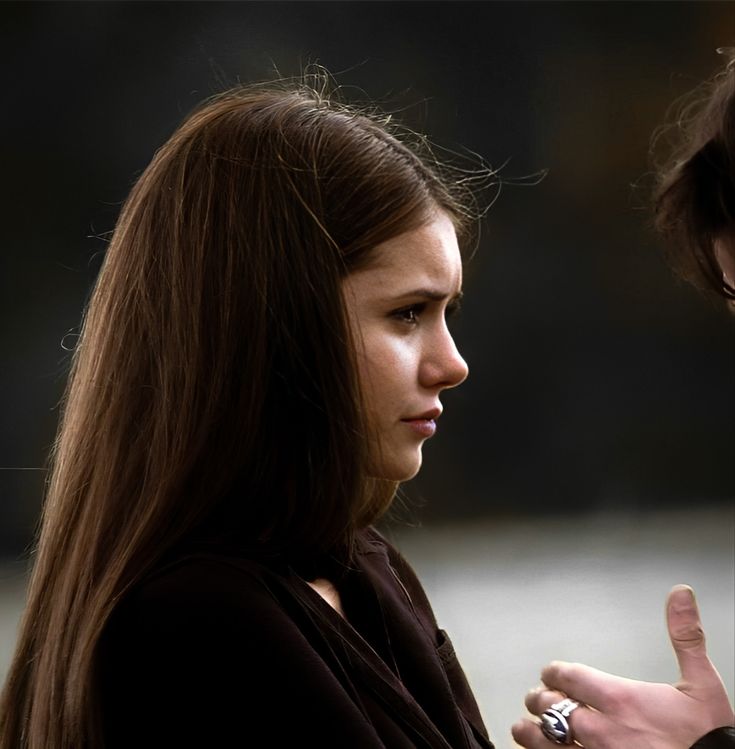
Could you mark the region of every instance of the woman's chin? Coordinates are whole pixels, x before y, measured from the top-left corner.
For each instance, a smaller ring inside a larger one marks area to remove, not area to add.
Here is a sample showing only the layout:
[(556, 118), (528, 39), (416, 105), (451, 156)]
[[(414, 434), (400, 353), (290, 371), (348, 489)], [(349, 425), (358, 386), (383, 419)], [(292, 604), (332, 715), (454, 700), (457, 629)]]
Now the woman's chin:
[(416, 453), (398, 458), (394, 455), (382, 461), (371, 470), (371, 475), (376, 478), (394, 482), (404, 482), (413, 478), (419, 473), (422, 463), (422, 454), (420, 449)]

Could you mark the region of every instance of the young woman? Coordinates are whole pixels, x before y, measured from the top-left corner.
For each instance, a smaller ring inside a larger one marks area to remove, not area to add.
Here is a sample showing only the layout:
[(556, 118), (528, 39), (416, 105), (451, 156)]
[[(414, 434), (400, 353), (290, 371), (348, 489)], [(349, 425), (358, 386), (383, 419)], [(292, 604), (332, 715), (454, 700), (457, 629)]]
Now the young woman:
[(463, 382), (468, 368), (456, 349), (446, 322), (462, 294), (461, 246), (472, 232), (468, 195), (421, 150), (394, 137), (385, 121), (342, 107), (304, 86), (243, 88), (215, 98), (191, 115), (158, 152), (124, 206), (88, 309), (74, 361), (18, 647), (3, 697), (0, 747), (47, 749), (98, 747), (227, 746), (472, 749), (492, 747), (461, 668), (410, 566), (370, 525), (390, 504), (397, 484), (419, 471), (422, 444), (436, 429), (443, 391)]
[(422, 444), (436, 429), (442, 391), (461, 383), (468, 374), (445, 321), (461, 296), (462, 267), (457, 238), (467, 239), (469, 223), (460, 188), (390, 133), (385, 122), (323, 99), (318, 91), (289, 86), (235, 90), (210, 101), (190, 116), (159, 151), (127, 199), (89, 305), (73, 366), (18, 648), (3, 698), (2, 747), (196, 746), (489, 747), (481, 718), (446, 637), (438, 628), (414, 573), (370, 525), (391, 503), (396, 484), (419, 471)]

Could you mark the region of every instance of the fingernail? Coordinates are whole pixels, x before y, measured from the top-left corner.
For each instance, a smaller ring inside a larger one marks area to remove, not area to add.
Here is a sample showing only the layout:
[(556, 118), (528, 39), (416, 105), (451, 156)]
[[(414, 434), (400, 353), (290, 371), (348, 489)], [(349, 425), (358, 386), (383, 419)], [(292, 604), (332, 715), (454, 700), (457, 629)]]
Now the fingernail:
[(681, 585), (674, 588), (669, 596), (668, 607), (671, 614), (680, 616), (694, 614), (697, 610), (697, 605), (693, 590), (688, 586)]
[(679, 585), (674, 588), (673, 592), (679, 600), (682, 605), (687, 603), (693, 605), (695, 602), (694, 590), (688, 585)]

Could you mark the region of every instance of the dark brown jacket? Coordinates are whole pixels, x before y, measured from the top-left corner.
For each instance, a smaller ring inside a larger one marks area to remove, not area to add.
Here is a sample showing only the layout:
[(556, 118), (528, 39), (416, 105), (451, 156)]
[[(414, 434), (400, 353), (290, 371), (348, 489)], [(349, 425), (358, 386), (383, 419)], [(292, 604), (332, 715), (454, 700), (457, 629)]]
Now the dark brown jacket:
[[(355, 568), (342, 579), (340, 591), (349, 625), (288, 566), (259, 563), (231, 549), (192, 550), (164, 566), (121, 605), (104, 637), (100, 665), (103, 718), (107, 747), (318, 747), (324, 749), (492, 749), (475, 702), (446, 633), (438, 629), (430, 606), (415, 574), (396, 550), (372, 529), (360, 536)], [(724, 727), (705, 736), (691, 749), (729, 749), (735, 746), (735, 731)]]
[(360, 536), (355, 566), (339, 584), (348, 624), (290, 567), (264, 564), (221, 550), (193, 551), (164, 566), (120, 606), (104, 637), (100, 663), (101, 695), (106, 744), (111, 747), (320, 747), (324, 749), (492, 749), (474, 699), (447, 635), (438, 628), (422, 587), (406, 561), (373, 529)]

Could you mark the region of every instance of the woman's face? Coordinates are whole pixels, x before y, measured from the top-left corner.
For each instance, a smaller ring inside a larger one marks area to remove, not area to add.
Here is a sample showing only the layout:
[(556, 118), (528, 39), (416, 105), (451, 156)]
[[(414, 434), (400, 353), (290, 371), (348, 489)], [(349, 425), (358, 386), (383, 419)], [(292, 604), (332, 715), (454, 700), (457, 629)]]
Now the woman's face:
[(456, 307), (461, 294), (462, 265), (453, 223), (445, 214), (437, 214), (435, 219), (419, 228), (393, 238), (377, 246), (370, 266), (348, 276), (343, 283), (343, 290), (356, 341), (358, 367), (370, 424), (379, 443), (374, 451), (373, 476), (395, 481), (404, 481), (414, 476), (421, 466), (423, 441), (434, 434), (442, 407), (439, 399), (442, 391), (460, 384), (468, 375), (467, 365), (458, 352), (447, 326), (447, 317)]

